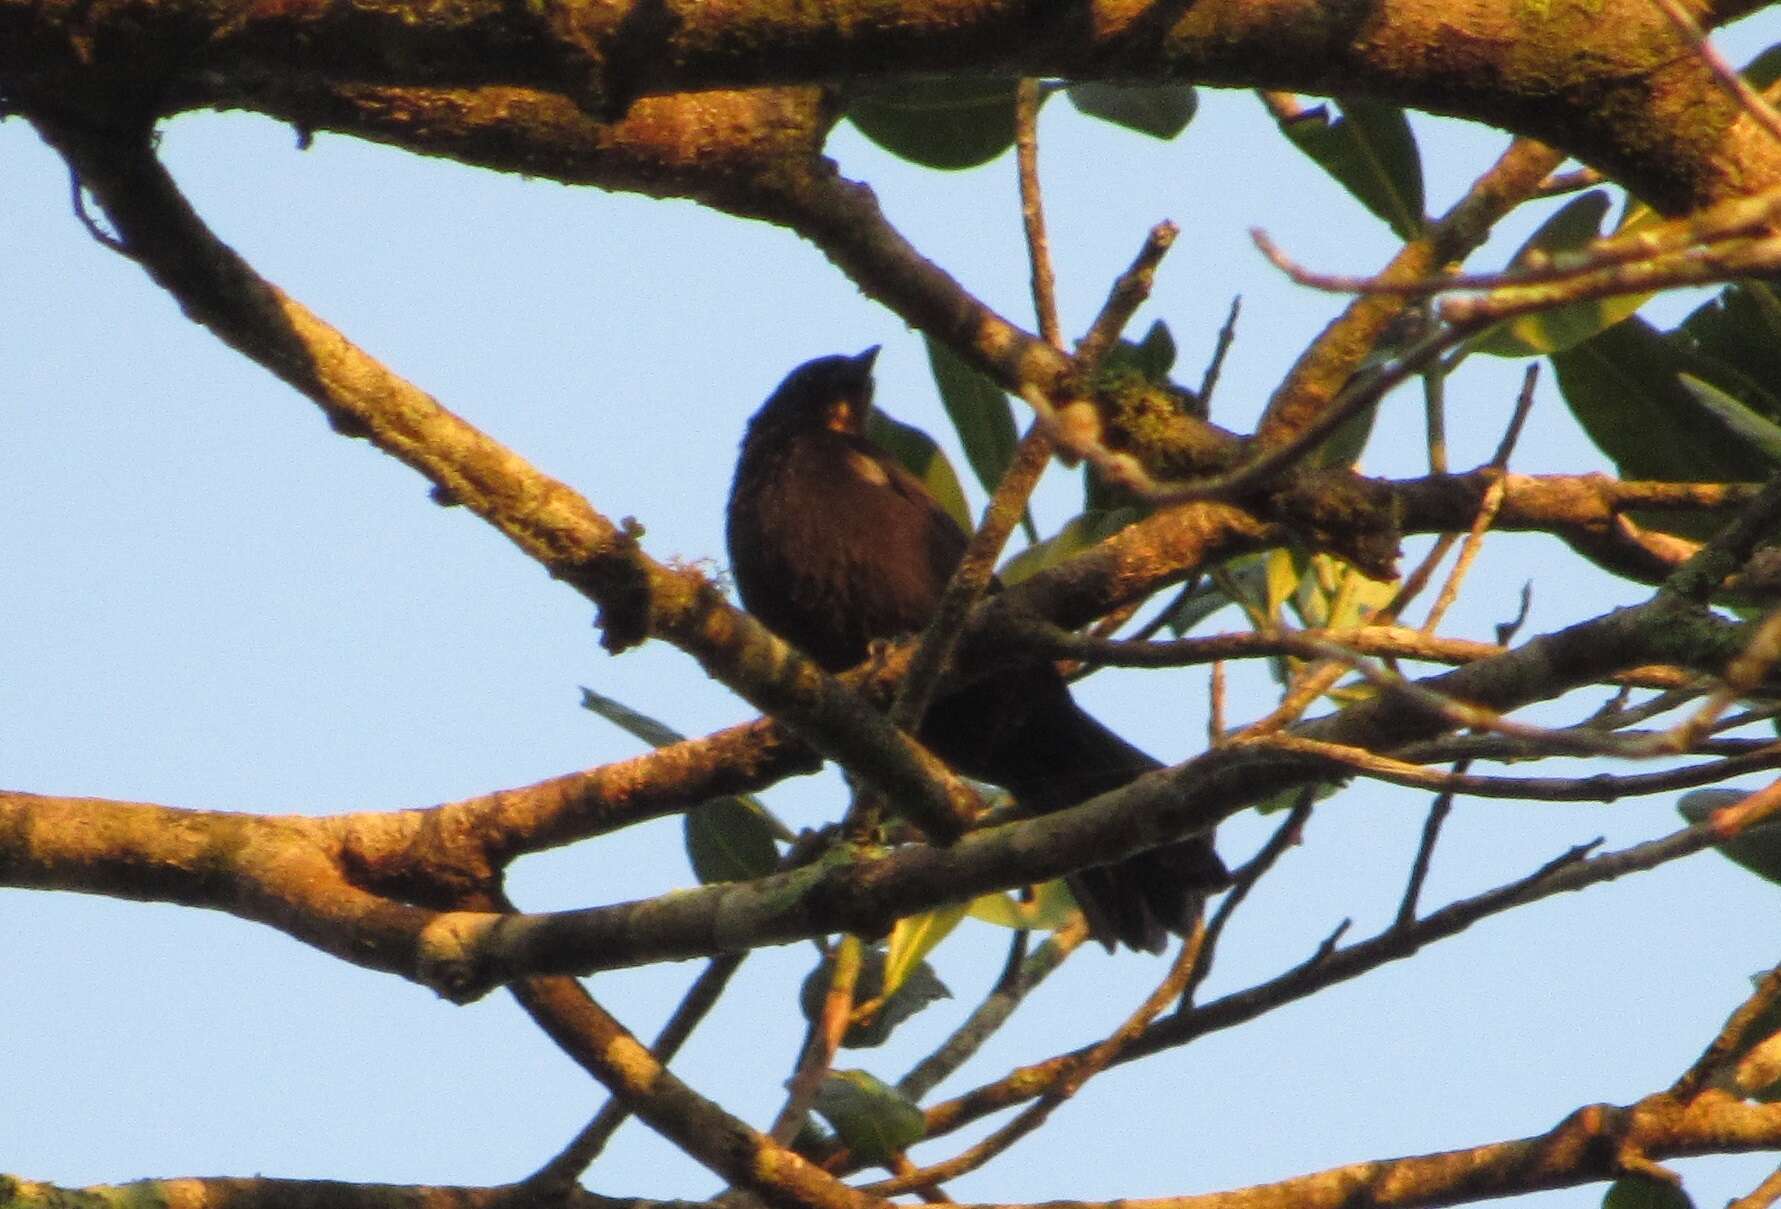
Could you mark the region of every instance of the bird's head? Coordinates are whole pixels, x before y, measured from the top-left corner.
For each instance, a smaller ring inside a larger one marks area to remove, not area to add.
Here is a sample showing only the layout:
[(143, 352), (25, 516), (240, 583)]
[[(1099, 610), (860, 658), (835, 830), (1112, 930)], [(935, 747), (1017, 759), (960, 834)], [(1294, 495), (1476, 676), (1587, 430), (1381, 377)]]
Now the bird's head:
[(827, 356), (808, 361), (790, 372), (757, 413), (749, 428), (765, 427), (804, 430), (820, 428), (855, 435), (863, 435), (871, 407), (873, 388), (872, 370), (879, 348), (874, 346), (854, 356)]

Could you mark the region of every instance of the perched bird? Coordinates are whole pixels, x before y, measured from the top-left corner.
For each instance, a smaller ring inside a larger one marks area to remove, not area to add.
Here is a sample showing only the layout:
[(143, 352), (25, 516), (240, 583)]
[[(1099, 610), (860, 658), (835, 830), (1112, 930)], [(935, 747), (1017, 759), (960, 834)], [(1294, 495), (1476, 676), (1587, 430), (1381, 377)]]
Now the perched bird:
[[(727, 511), (727, 539), (733, 575), (745, 607), (773, 632), (833, 672), (864, 661), (871, 641), (916, 633), (928, 622), (967, 543), (967, 536), (920, 482), (863, 435), (872, 400), (875, 347), (854, 357), (819, 357), (792, 371), (750, 421), (744, 437)], [(1030, 812), (1057, 811), (1122, 785), (1161, 765), (1080, 710), (1053, 662), (1037, 659), (1005, 668), (933, 701), (919, 729), (919, 739), (960, 773), (1004, 787)], [(1068, 881), (1097, 938), (1111, 950), (1118, 941), (1140, 950), (1161, 951), (1170, 932), (1185, 933), (1195, 922), (1205, 893), (1229, 879), (1207, 835), (1071, 874)]]

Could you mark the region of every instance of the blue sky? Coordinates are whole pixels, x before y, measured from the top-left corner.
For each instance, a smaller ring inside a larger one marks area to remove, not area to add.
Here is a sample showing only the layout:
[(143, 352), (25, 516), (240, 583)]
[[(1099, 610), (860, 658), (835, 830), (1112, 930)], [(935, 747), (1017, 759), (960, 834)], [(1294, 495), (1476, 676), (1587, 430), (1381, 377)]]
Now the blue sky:
[[(0, 764), (9, 788), (271, 813), (417, 807), (631, 755), (638, 744), (577, 706), (584, 684), (696, 733), (750, 717), (747, 707), (662, 643), (615, 659), (598, 649), (589, 606), (464, 511), (433, 507), (419, 478), (367, 445), (335, 435), (313, 406), (191, 324), (135, 267), (89, 241), (69, 212), (66, 173), (21, 121), (0, 124), (9, 221), (0, 226), (0, 479), (12, 487), (0, 516)], [(303, 152), (288, 127), (233, 114), (170, 123), (164, 155), (202, 214), (260, 270), (450, 407), (582, 491), (607, 515), (642, 520), (650, 553), (723, 565), (721, 512), (741, 424), (786, 369), (808, 357), (881, 343), (879, 402), (902, 419), (945, 431), (918, 339), (789, 233), (674, 204), (498, 176), (323, 134)], [(1, 1168), (70, 1185), (154, 1175), (251, 1174), (479, 1184), (518, 1178), (549, 1157), (599, 1105), (600, 1093), (498, 994), (464, 1009), (224, 915), (67, 895), (0, 891), (10, 1094), (0, 1104)], [(1037, 1139), (951, 1189), (961, 1199), (1139, 1196), (1216, 1190), (1354, 1161), (1535, 1134), (1593, 1100), (1624, 1101), (1665, 1085), (1689, 1063), (1775, 953), (1777, 892), (1711, 855), (1489, 922), (1400, 966), (1093, 1082)], [(1137, 326), (1167, 319), (1192, 382), (1236, 291), (1245, 315), (1214, 408), (1221, 423), (1245, 429), (1292, 358), (1341, 303), (1287, 284), (1250, 246), (1247, 228), (1262, 225), (1305, 264), (1364, 273), (1391, 254), (1390, 234), (1280, 140), (1252, 96), (1207, 92), (1190, 131), (1167, 145), (1097, 124), (1054, 102), (1041, 121), (1042, 153), (1066, 331), (1079, 332), (1155, 220), (1172, 217), (1184, 231)], [(1361, 785), (1321, 806), (1301, 846), (1234, 925), (1207, 995), (1242, 987), (1303, 959), (1344, 916), (1365, 936), (1394, 908), (1426, 804), (1419, 795)], [(829, 148), (921, 249), (1007, 315), (1030, 321), (1010, 156), (964, 174), (917, 173), (842, 129)], [(770, 1120), (801, 1029), (793, 996), (812, 954), (806, 945), (758, 953), (675, 1069), (754, 1123)], [(1675, 826), (1672, 800), (1610, 806), (1462, 802), (1434, 868), (1429, 903), (1487, 888), (1597, 834), (1619, 847)], [(943, 1094), (1106, 1032), (1162, 974), (1157, 960), (1095, 951), (1076, 958)], [(521, 863), (514, 895), (531, 910), (619, 902), (690, 881), (672, 819)], [(1580, 568), (1556, 542), (1511, 537), (1490, 549), (1447, 633), (1480, 636), (1535, 582), (1534, 633), (1644, 595)], [(1204, 736), (1204, 672), (1091, 679), (1084, 703), (1161, 757), (1184, 759)], [(969, 923), (936, 958), (958, 999), (915, 1020), (884, 1050), (842, 1056), (890, 1080), (926, 1051), (996, 976), (1006, 934)], [(635, 1124), (624, 1129), (588, 1183), (609, 1194), (708, 1196), (713, 1179)], [(1456, 466), (1488, 457), (1512, 404), (1521, 366), (1492, 362), (1450, 387)], [(1436, 213), (1503, 146), (1503, 135), (1418, 119)], [(592, 991), (638, 1032), (650, 1035), (697, 968), (601, 974)], [(1547, 383), (1517, 460), (1527, 472), (1602, 469)], [(782, 784), (767, 799), (796, 825), (834, 817), (845, 799), (831, 772)], [(1771, 1163), (1757, 1157), (1682, 1165), (1702, 1205), (1745, 1192)], [(1400, 434), (1368, 451), (1371, 471), (1416, 473), (1419, 441)], [(1058, 470), (1038, 502), (1042, 531), (1067, 518), (1077, 488)], [(1245, 816), (1220, 833), (1227, 860), (1250, 853), (1267, 828)], [(1233, 716), (1265, 708), (1265, 682), (1245, 672), (1234, 683)], [(1419, 400), (1400, 393), (1380, 424), (1419, 434)], [(1512, 249), (1538, 216), (1508, 224), (1498, 246)], [(1545, 1196), (1549, 1205), (1595, 1204), (1587, 1189)]]

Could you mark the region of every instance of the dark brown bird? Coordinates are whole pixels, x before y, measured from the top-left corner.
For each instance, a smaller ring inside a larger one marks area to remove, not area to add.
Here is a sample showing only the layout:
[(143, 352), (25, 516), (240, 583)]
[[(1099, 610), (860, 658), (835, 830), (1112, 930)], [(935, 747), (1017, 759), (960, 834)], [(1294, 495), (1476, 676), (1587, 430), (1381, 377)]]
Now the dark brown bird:
[[(829, 356), (794, 369), (753, 417), (745, 434), (726, 517), (731, 568), (745, 606), (771, 630), (833, 672), (861, 663), (871, 642), (917, 632), (928, 622), (967, 543), (967, 536), (918, 480), (864, 437), (872, 396), (875, 347), (855, 357)], [(1030, 812), (1057, 811), (1123, 785), (1161, 765), (1080, 710), (1052, 662), (1037, 660), (1008, 668), (935, 700), (919, 729), (920, 740), (962, 774), (1003, 786)], [(1067, 879), (1097, 938), (1110, 949), (1117, 943), (1160, 952), (1170, 932), (1184, 933), (1194, 924), (1205, 893), (1229, 879), (1208, 837), (1196, 837), (1110, 865), (1082, 870)]]

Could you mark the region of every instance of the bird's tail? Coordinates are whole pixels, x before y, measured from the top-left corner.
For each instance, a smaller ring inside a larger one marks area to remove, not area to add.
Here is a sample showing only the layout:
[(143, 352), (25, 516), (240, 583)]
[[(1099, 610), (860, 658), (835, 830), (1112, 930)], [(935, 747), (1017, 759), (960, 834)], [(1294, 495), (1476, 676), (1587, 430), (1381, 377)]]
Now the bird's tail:
[[(934, 749), (963, 773), (1003, 785), (1032, 813), (1053, 813), (1118, 788), (1162, 765), (1078, 708), (1063, 683), (1047, 665), (1043, 673), (1025, 677), (1024, 694), (1011, 694), (1008, 674), (936, 702), (937, 732), (946, 736)], [(1160, 953), (1170, 933), (1185, 935), (1193, 928), (1207, 894), (1228, 885), (1229, 873), (1216, 852), (1211, 835), (1200, 835), (1135, 855), (1116, 864), (1083, 869), (1066, 880), (1085, 914), (1094, 937), (1110, 950), (1117, 944)], [(953, 739), (963, 733), (974, 737), (962, 745)]]

